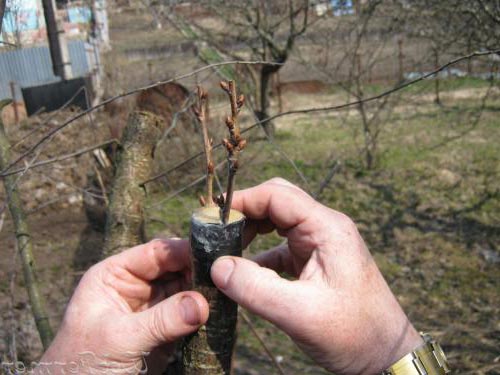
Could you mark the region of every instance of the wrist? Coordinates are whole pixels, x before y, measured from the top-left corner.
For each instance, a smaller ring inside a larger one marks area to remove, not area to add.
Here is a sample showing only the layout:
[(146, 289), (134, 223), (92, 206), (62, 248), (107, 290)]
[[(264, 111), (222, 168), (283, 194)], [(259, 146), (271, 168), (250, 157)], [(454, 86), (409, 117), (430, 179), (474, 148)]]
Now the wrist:
[(386, 288), (381, 288), (382, 295), (384, 289), (387, 294), (375, 304), (371, 304), (373, 311), (373, 319), (371, 322), (372, 329), (371, 334), (370, 347), (366, 347), (365, 350), (372, 355), (367, 355), (369, 361), (365, 369), (358, 373), (369, 374), (380, 374), (390, 366), (404, 356), (422, 345), (424, 342), (421, 336), (411, 323), (395, 297), (386, 284)]
[(386, 369), (381, 375), (420, 375), (424, 374), (429, 375), (447, 375), (450, 371), (447, 359), (440, 345), (428, 334), (420, 333), (423, 340), (423, 344), (410, 352)]
[(424, 345), (424, 341), (421, 336), (409, 321), (407, 321), (409, 325), (405, 335), (400, 340), (397, 346), (393, 350), (389, 352), (381, 369), (376, 373), (378, 374), (386, 369), (409, 353)]
[(395, 296), (384, 281), (378, 288), (373, 300), (370, 304), (372, 311), (373, 317), (368, 327), (372, 327), (369, 343), (370, 347), (365, 347), (365, 350), (372, 355), (367, 355), (369, 362), (365, 369), (358, 373), (369, 374), (380, 374), (390, 366), (404, 356), (422, 345), (424, 341), (418, 332), (414, 327), (401, 307)]

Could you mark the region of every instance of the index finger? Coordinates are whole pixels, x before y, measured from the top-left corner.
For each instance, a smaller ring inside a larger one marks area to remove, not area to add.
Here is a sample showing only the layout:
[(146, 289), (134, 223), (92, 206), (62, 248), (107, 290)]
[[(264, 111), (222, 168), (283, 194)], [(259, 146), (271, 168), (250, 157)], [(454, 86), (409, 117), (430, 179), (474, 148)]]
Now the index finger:
[(255, 187), (235, 192), (233, 197), (232, 208), (240, 211), (246, 216), (251, 219), (263, 220), (269, 218), (274, 225), (279, 229), (286, 230), (290, 229), (306, 221), (308, 215), (318, 204), (314, 199), (302, 190), (283, 179), (273, 179)]
[(143, 280), (150, 281), (158, 278), (168, 272), (178, 272), (188, 268), (190, 264), (189, 245), (187, 240), (177, 239), (156, 239), (149, 242), (124, 251), (105, 260), (124, 269), (133, 275)]

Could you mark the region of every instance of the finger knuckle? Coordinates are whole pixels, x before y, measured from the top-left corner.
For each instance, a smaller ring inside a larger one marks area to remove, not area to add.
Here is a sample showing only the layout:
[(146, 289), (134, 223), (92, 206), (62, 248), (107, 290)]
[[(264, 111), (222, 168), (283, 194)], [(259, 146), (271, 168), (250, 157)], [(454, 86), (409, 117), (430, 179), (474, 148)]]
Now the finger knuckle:
[(285, 185), (289, 186), (293, 185), (292, 183), (285, 179), (281, 177), (274, 177), (265, 182), (267, 184), (272, 184)]
[(172, 337), (168, 323), (168, 318), (167, 320), (165, 315), (161, 308), (154, 308), (151, 314), (149, 321), (149, 325), (148, 330), (156, 342), (169, 342), (173, 341), (173, 337)]

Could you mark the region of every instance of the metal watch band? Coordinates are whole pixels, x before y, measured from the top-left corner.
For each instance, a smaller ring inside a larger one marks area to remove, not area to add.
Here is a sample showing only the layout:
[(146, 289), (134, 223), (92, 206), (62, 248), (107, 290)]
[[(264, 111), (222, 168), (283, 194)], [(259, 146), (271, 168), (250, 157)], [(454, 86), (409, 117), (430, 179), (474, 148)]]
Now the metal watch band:
[(382, 375), (444, 375), (449, 373), (450, 371), (446, 357), (440, 345), (427, 334), (421, 332), (421, 335), (425, 343), (414, 351), (406, 355), (382, 373)]

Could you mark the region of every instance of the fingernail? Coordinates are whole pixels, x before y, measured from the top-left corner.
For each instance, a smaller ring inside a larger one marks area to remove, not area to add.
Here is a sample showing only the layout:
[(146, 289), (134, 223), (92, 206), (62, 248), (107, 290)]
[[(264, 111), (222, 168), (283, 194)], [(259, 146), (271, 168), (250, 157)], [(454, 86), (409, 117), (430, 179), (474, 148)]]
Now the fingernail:
[(235, 261), (230, 258), (221, 258), (214, 263), (213, 267), (213, 271), (216, 276), (217, 280), (217, 287), (224, 289), (227, 285), (235, 267)]
[(186, 296), (181, 299), (180, 303), (183, 319), (187, 324), (192, 325), (196, 325), (200, 324), (200, 315), (199, 307), (196, 301), (192, 297)]

